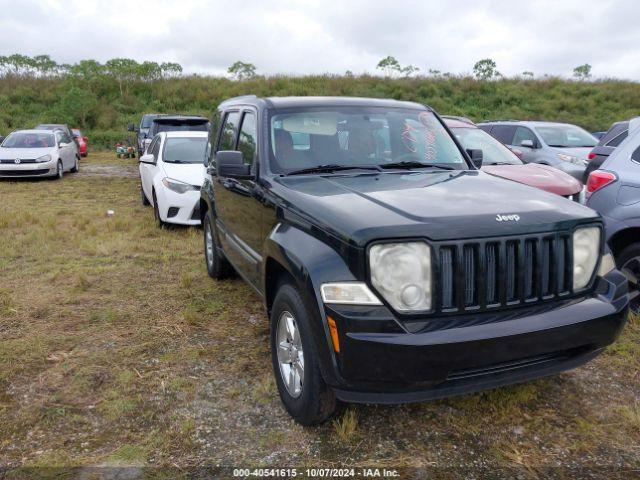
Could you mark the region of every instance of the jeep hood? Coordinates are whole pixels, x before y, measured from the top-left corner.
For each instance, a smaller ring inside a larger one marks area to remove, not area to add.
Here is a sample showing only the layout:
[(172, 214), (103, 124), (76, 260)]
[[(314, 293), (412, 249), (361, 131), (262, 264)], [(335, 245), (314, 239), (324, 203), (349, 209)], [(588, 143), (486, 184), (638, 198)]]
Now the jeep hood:
[[(426, 237), (433, 240), (472, 238), (553, 231), (562, 228), (569, 228), (581, 221), (597, 220), (600, 216), (593, 210), (553, 194), (477, 171), (429, 171), (350, 175), (333, 174), (280, 177), (274, 179), (273, 192), (289, 205), (284, 212), (291, 222), (316, 226), (350, 243), (361, 246), (372, 240), (408, 237)], [(519, 220), (497, 221), (497, 215), (517, 215)]]

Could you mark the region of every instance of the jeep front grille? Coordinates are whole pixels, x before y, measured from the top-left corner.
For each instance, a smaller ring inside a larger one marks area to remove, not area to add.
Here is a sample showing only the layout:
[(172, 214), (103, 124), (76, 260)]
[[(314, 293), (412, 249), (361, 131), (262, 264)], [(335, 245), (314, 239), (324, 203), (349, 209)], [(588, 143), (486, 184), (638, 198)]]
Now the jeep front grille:
[(534, 303), (567, 296), (572, 292), (572, 261), (571, 234), (562, 232), (497, 239), (475, 240), (434, 245), (437, 261), (436, 278), (436, 310), (444, 313), (467, 312)]

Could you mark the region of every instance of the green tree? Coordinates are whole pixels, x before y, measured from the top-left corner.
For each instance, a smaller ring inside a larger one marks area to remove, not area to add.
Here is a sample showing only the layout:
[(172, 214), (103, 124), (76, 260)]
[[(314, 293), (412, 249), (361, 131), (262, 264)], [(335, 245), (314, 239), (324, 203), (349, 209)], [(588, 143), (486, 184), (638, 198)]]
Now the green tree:
[(475, 77), (479, 80), (488, 80), (496, 78), (502, 75), (496, 70), (497, 66), (495, 61), (491, 59), (487, 58), (488, 59), (483, 59), (476, 62), (473, 68), (473, 72)]
[(33, 58), (33, 65), (37, 73), (42, 76), (50, 76), (58, 72), (58, 63), (51, 59), (49, 55), (39, 55), (34, 57)]
[(409, 77), (413, 74), (419, 72), (420, 68), (410, 65), (406, 65), (408, 66), (400, 68), (400, 73), (402, 73), (405, 77)]
[(227, 72), (232, 75), (234, 79), (240, 81), (245, 80), (251, 78), (255, 76), (256, 67), (253, 64), (240, 61), (237, 61), (228, 68)]
[(590, 64), (586, 63), (585, 64), (578, 66), (573, 69), (573, 76), (579, 79), (580, 80), (586, 80), (590, 78), (591, 76), (591, 71), (592, 67)]
[(389, 55), (378, 62), (376, 68), (383, 71), (386, 77), (390, 77), (397, 72), (401, 72), (401, 67), (398, 61), (395, 57)]
[(530, 71), (523, 71), (522, 74), (522, 76), (526, 78), (533, 79), (534, 77), (534, 73)]
[(87, 127), (87, 122), (89, 114), (97, 105), (97, 99), (93, 93), (76, 86), (72, 86), (64, 91), (59, 101), (59, 112), (67, 119), (69, 123), (78, 124), (83, 128)]
[(171, 77), (178, 76), (182, 73), (183, 69), (181, 65), (177, 63), (169, 62), (165, 62), (160, 65), (161, 75), (164, 77)]
[(120, 95), (121, 100), (122, 99), (126, 90), (126, 84), (138, 78), (140, 73), (140, 66), (134, 59), (120, 58), (116, 58), (110, 60), (105, 63), (106, 72), (110, 75), (115, 78), (118, 83)]

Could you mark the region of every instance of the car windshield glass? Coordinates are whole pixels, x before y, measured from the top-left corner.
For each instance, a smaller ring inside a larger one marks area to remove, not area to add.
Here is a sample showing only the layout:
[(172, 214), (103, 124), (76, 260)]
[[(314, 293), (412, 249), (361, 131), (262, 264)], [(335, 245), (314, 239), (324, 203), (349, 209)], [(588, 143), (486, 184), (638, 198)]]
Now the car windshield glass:
[(581, 128), (573, 125), (555, 125), (551, 126), (540, 126), (534, 127), (547, 145), (555, 147), (593, 147), (597, 145), (598, 141), (594, 136)]
[(202, 123), (195, 123), (191, 122), (187, 123), (173, 122), (156, 122), (157, 126), (156, 127), (155, 133), (158, 133), (168, 131), (208, 131), (208, 122)]
[(55, 138), (53, 134), (45, 133), (37, 133), (15, 132), (5, 138), (1, 145), (4, 148), (49, 148), (55, 146)]
[(323, 168), (318, 173), (330, 171), (345, 171), (335, 167), (358, 167), (385, 166), (401, 168), (426, 168), (431, 165), (445, 165), (453, 169), (468, 169), (468, 165), (453, 140), (433, 113), (425, 110), (378, 107), (312, 107), (275, 110), (270, 115), (270, 163), (274, 173), (285, 174), (315, 167), (331, 165), (331, 169)]
[(163, 155), (163, 161), (170, 163), (203, 163), (207, 138), (203, 137), (185, 137), (183, 138), (169, 138), (165, 141)]
[(141, 123), (141, 128), (145, 128), (148, 129), (151, 125), (155, 117), (156, 118), (158, 117), (150, 116), (143, 116)]
[(501, 143), (485, 132), (477, 128), (468, 128), (452, 128), (452, 131), (464, 149), (480, 149), (483, 153), (483, 165), (522, 165), (522, 162), (507, 148)]

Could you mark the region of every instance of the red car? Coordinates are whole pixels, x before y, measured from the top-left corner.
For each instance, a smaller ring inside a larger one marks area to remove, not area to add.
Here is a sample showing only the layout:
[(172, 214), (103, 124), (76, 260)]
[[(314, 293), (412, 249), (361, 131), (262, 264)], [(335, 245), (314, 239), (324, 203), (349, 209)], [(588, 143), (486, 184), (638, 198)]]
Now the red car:
[(88, 138), (82, 134), (82, 132), (78, 129), (72, 129), (72, 133), (74, 137), (78, 144), (79, 152), (82, 157), (87, 157), (88, 153)]
[(510, 150), (501, 143), (469, 121), (451, 117), (443, 117), (445, 122), (462, 146), (466, 149), (480, 149), (483, 153), (483, 162), (481, 170), (487, 173), (528, 185), (578, 201), (583, 184), (571, 176), (550, 166), (534, 163), (525, 164)]

